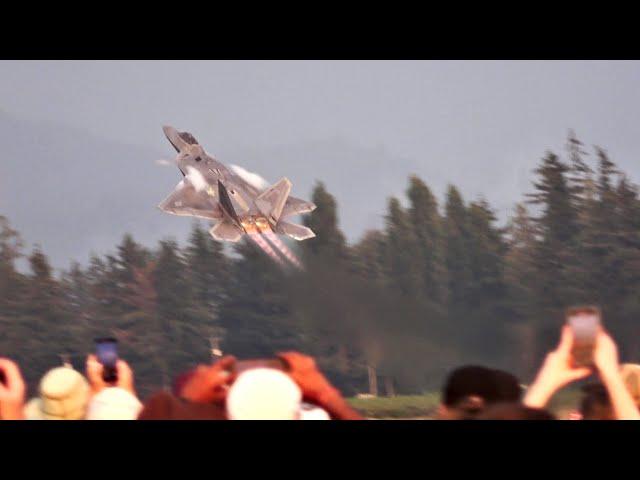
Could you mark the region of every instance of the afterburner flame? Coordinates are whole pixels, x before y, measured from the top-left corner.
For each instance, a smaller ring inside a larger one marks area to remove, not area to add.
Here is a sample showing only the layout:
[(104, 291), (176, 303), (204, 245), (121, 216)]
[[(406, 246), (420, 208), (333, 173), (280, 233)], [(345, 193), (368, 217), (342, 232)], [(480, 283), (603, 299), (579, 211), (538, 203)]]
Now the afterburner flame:
[(287, 247), (273, 231), (267, 231), (269, 232), (264, 232), (264, 236), (288, 259), (291, 263), (301, 270), (304, 269), (302, 264), (295, 254)]
[(284, 265), (284, 263), (278, 255), (271, 247), (265, 239), (258, 233), (248, 233), (249, 238), (257, 244), (259, 248), (260, 248), (275, 261), (280, 265)]

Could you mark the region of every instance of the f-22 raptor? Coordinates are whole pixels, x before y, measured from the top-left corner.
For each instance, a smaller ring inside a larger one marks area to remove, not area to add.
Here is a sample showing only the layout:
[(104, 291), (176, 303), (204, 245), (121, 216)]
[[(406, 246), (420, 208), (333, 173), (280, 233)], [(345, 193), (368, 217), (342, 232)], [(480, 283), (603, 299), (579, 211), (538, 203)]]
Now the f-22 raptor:
[(181, 132), (170, 126), (163, 126), (163, 132), (177, 152), (175, 162), (184, 177), (170, 195), (158, 206), (160, 210), (171, 214), (203, 218), (218, 222), (210, 229), (210, 234), (219, 241), (237, 242), (246, 233), (259, 244), (264, 243), (257, 237), (263, 234), (273, 242), (277, 242), (279, 250), (282, 244), (274, 233), (288, 236), (299, 241), (315, 237), (313, 231), (307, 227), (288, 222), (285, 218), (313, 211), (317, 207), (312, 203), (290, 196), (292, 184), (287, 178), (283, 178), (273, 185), (267, 188), (250, 179), (249, 175), (237, 167), (229, 168), (205, 151), (195, 138), (189, 132)]

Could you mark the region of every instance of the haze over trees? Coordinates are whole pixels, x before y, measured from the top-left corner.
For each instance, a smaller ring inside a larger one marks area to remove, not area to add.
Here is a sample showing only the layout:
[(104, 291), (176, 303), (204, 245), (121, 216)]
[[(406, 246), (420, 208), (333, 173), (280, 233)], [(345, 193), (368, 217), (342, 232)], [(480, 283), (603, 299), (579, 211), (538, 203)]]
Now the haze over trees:
[[(438, 387), (447, 371), (463, 363), (478, 363), (508, 369), (528, 382), (544, 353), (556, 339), (564, 308), (575, 303), (597, 303), (603, 308), (605, 324), (619, 342), (623, 359), (635, 360), (640, 350), (640, 333), (636, 319), (640, 316), (640, 201), (637, 188), (600, 147), (591, 151), (571, 132), (565, 153), (547, 152), (533, 173), (531, 193), (515, 207), (506, 227), (499, 227), (491, 207), (484, 199), (467, 199), (453, 184), (442, 200), (437, 199), (423, 178), (409, 177), (405, 198), (389, 198), (383, 229), (367, 231), (357, 243), (349, 245), (339, 227), (339, 204), (322, 183), (316, 185), (312, 197), (318, 208), (303, 219), (318, 237), (293, 245), (305, 266), (305, 271), (281, 268), (250, 243), (240, 242), (229, 256), (207, 233), (208, 225), (196, 222), (185, 246), (167, 238), (150, 250), (126, 233), (110, 255), (94, 256), (86, 268), (74, 263), (58, 277), (53, 274), (45, 253), (38, 248), (28, 253), (6, 215), (0, 218), (0, 354), (18, 360), (32, 388), (43, 374), (67, 355), (79, 369), (96, 336), (112, 335), (119, 339), (121, 355), (133, 365), (141, 395), (171, 385), (172, 379), (195, 364), (210, 361), (210, 340), (219, 340), (222, 350), (242, 358), (262, 358), (281, 350), (296, 349), (314, 355), (333, 381), (348, 394), (378, 389), (380, 393), (414, 393)], [(26, 274), (16, 269), (15, 262), (26, 255), (31, 270)]]

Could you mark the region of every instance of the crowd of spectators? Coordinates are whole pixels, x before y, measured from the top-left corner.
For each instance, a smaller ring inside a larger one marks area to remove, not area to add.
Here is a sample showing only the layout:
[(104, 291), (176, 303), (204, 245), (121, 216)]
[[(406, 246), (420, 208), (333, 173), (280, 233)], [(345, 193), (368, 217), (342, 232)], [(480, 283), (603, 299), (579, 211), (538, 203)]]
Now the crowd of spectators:
[[(18, 365), (7, 358), (0, 359), (0, 418), (6, 420), (177, 420), (186, 419), (233, 420), (254, 419), (277, 420), (355, 420), (363, 418), (320, 371), (314, 359), (298, 352), (286, 352), (269, 361), (239, 361), (232, 356), (226, 356), (209, 365), (201, 365), (177, 378), (171, 391), (163, 390), (151, 395), (144, 403), (137, 397), (133, 371), (125, 360), (117, 359), (114, 379), (106, 375), (104, 366), (93, 353), (87, 356), (84, 375), (69, 365), (53, 368), (40, 379), (37, 395), (27, 401), (26, 387)], [(445, 420), (552, 420), (557, 418), (549, 408), (550, 401), (557, 392), (571, 383), (589, 378), (595, 379), (583, 386), (579, 409), (569, 414), (571, 419), (597, 420), (640, 419), (640, 365), (620, 364), (616, 343), (600, 325), (594, 335), (587, 365), (576, 361), (576, 333), (568, 323), (562, 327), (558, 346), (547, 355), (532, 384), (525, 388), (515, 376), (506, 372), (481, 366), (467, 365), (453, 370), (444, 382), (437, 418)], [(586, 309), (586, 314), (600, 313)]]

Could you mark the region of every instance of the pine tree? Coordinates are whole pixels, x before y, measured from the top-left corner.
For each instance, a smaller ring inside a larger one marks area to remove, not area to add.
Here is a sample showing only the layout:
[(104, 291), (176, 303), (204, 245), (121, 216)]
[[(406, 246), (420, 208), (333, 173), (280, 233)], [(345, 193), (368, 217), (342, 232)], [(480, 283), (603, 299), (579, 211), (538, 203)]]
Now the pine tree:
[(472, 286), (471, 299), (476, 305), (485, 300), (492, 302), (499, 300), (503, 294), (503, 256), (506, 249), (500, 232), (494, 225), (496, 218), (488, 203), (484, 200), (470, 203), (469, 212), (470, 238), (472, 247), (471, 254), (471, 264)]
[[(536, 192), (529, 195), (530, 202), (542, 210), (541, 215), (534, 220), (538, 234), (541, 240), (537, 245), (536, 257), (537, 273), (537, 296), (541, 310), (540, 315), (554, 323), (565, 307), (578, 301), (579, 294), (574, 287), (570, 273), (572, 267), (576, 262), (576, 243), (578, 231), (576, 211), (567, 179), (568, 167), (554, 154), (549, 152), (535, 172), (540, 177), (534, 184)], [(551, 328), (556, 328), (555, 322)]]
[(304, 242), (302, 248), (304, 260), (314, 262), (323, 262), (342, 263), (348, 259), (348, 254), (345, 237), (338, 226), (337, 206), (335, 199), (326, 189), (323, 183), (319, 182), (314, 188), (312, 195), (312, 201), (316, 204), (316, 209), (304, 217), (304, 224), (313, 230), (316, 236)]
[(15, 267), (15, 263), (22, 255), (22, 241), (17, 231), (11, 227), (7, 218), (0, 215), (0, 318), (8, 322), (11, 315), (15, 315), (17, 305), (19, 305), (22, 293), (23, 280), (22, 276), (17, 271)]
[(613, 301), (611, 288), (616, 288), (618, 269), (614, 262), (617, 245), (617, 238), (616, 195), (613, 176), (617, 173), (615, 166), (609, 159), (605, 151), (596, 147), (598, 159), (598, 178), (596, 186), (597, 199), (592, 205), (592, 209), (580, 238), (583, 255), (585, 284), (584, 301), (589, 301), (606, 305)]
[(25, 299), (27, 278), (16, 270), (15, 262), (22, 256), (22, 241), (17, 231), (13, 229), (6, 217), (0, 215), (0, 355), (17, 360), (21, 352), (21, 347), (24, 342), (22, 335), (29, 332), (28, 327), (20, 318)]
[(370, 230), (365, 232), (361, 239), (353, 248), (353, 259), (354, 265), (353, 269), (356, 274), (364, 278), (369, 279), (375, 283), (384, 284), (386, 280), (385, 260), (386, 244), (386, 237), (384, 233), (378, 230)]
[(217, 321), (220, 308), (229, 293), (227, 288), (229, 283), (230, 267), (229, 261), (224, 254), (222, 244), (211, 237), (208, 232), (197, 223), (194, 223), (188, 245), (185, 252), (185, 256), (188, 273), (188, 277), (193, 296), (192, 313), (198, 320), (204, 330), (208, 330), (208, 336), (214, 335), (219, 336), (221, 332)]
[(530, 378), (535, 372), (538, 360), (537, 333), (537, 315), (536, 282), (537, 270), (535, 254), (538, 247), (535, 227), (525, 206), (521, 203), (516, 205), (514, 216), (510, 220), (506, 230), (507, 251), (505, 255), (505, 280), (509, 307), (506, 316), (507, 323), (505, 326), (513, 336), (514, 340), (509, 343), (513, 347), (508, 350), (514, 361), (514, 367), (522, 378)]
[(240, 358), (267, 358), (277, 352), (300, 347), (298, 335), (295, 325), (290, 322), (290, 304), (286, 277), (282, 269), (267, 255), (246, 239), (234, 246), (237, 256), (227, 279), (228, 285), (228, 294), (223, 302), (220, 314), (220, 324), (226, 332), (222, 344), (223, 350)]
[(448, 293), (446, 288), (447, 284), (443, 225), (443, 221), (439, 213), (436, 199), (426, 184), (416, 176), (411, 176), (407, 195), (410, 201), (409, 220), (413, 230), (419, 252), (418, 260), (421, 265), (423, 282), (427, 299), (434, 305), (443, 309), (446, 305)]
[(583, 158), (588, 154), (583, 149), (584, 145), (577, 137), (574, 131), (570, 129), (568, 137), (566, 149), (569, 157), (569, 168), (568, 183), (574, 199), (576, 208), (581, 212), (592, 197), (593, 193), (593, 170)]
[(387, 245), (386, 254), (389, 280), (403, 295), (417, 297), (424, 289), (422, 266), (420, 262), (421, 258), (417, 240), (411, 225), (408, 213), (403, 209), (398, 199), (392, 197), (388, 203), (388, 212), (386, 218), (386, 229)]
[(177, 375), (183, 372), (197, 363), (207, 360), (208, 339), (202, 333), (198, 319), (193, 314), (192, 306), (193, 298), (193, 292), (189, 281), (187, 264), (175, 241), (171, 240), (165, 240), (160, 242), (159, 250), (153, 276), (153, 283), (157, 297), (157, 315), (162, 338), (159, 345), (162, 349), (164, 384), (166, 385)]
[(15, 333), (19, 334), (21, 341), (17, 347), (16, 358), (22, 368), (23, 373), (32, 387), (47, 370), (60, 363), (60, 354), (69, 354), (73, 352), (74, 340), (71, 328), (72, 320), (65, 315), (64, 304), (59, 285), (53, 275), (47, 256), (37, 246), (29, 256), (30, 274), (27, 279), (25, 295), (18, 317), (13, 328)]
[(470, 227), (467, 209), (460, 193), (455, 186), (450, 185), (447, 191), (445, 211), (446, 211), (445, 224), (446, 254), (446, 263), (448, 275), (449, 302), (451, 313), (455, 313), (466, 308), (472, 277), (470, 251)]

